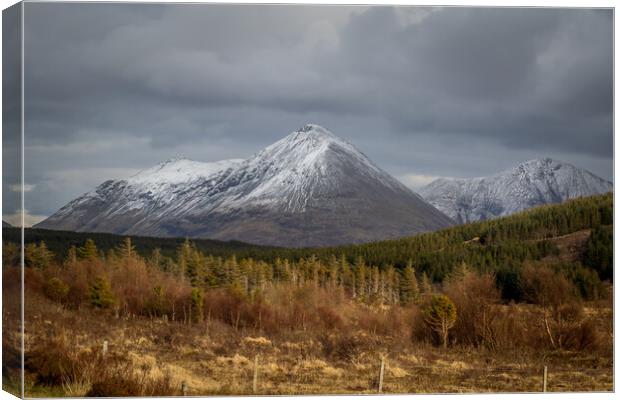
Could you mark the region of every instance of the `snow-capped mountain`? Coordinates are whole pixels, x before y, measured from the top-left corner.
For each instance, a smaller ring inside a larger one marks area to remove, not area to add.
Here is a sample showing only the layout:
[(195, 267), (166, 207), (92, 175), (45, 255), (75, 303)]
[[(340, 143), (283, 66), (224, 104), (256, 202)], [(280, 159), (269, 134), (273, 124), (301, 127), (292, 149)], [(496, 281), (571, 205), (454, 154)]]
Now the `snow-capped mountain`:
[(372, 241), (405, 236), (446, 227), (454, 222), (374, 164), (353, 146), (321, 126), (307, 125), (245, 160), (228, 160), (215, 163), (204, 163), (182, 159), (174, 159), (143, 171), (125, 180), (106, 181), (94, 190), (72, 201), (36, 227), (43, 228), (158, 236), (184, 236), (246, 241), (252, 243), (294, 247), (331, 245)]
[(491, 176), (466, 179), (437, 179), (419, 190), (423, 198), (457, 222), (464, 223), (494, 218), (509, 215), (535, 206), (562, 202), (568, 199), (610, 192), (613, 188), (613, 184), (587, 171), (565, 163), (546, 158), (528, 161), (516, 167)]

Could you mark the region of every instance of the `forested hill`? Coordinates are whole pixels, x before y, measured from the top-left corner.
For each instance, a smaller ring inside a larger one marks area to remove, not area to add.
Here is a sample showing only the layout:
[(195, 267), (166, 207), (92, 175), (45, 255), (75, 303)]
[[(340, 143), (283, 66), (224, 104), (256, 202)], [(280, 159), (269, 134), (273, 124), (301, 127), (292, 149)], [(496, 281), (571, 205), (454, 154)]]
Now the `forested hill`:
[[(552, 250), (552, 244), (544, 240), (586, 229), (595, 229), (613, 225), (613, 193), (570, 200), (562, 204), (537, 207), (508, 217), (461, 225), (435, 232), (402, 239), (326, 249), (305, 249), (297, 252), (296, 256), (306, 256), (313, 254), (323, 257), (333, 253), (344, 254), (351, 260), (361, 256), (371, 265), (392, 265), (402, 267), (412, 260), (417, 270), (424, 271), (427, 266), (440, 264), (447, 268), (461, 261), (480, 267), (497, 267), (512, 259), (523, 259), (533, 257)], [(429, 271), (437, 281), (446, 273), (441, 266), (434, 271)]]
[[(25, 228), (25, 243), (38, 243), (44, 240), (48, 249), (54, 253), (59, 262), (65, 259), (70, 246), (82, 246), (87, 239), (93, 239), (99, 249), (105, 253), (121, 245), (127, 236), (104, 233), (89, 233), (31, 228)], [(202, 252), (216, 256), (228, 256), (234, 254), (241, 258), (250, 257), (259, 257), (279, 249), (254, 245), (236, 241), (223, 241), (207, 239), (192, 239), (192, 243)], [(161, 250), (162, 255), (171, 257), (175, 256), (178, 248), (185, 242), (186, 238), (164, 238), (141, 236), (130, 236), (138, 254), (145, 257), (149, 256), (153, 249), (157, 248)], [(20, 243), (20, 229), (13, 227), (9, 228), (3, 227), (2, 234), (4, 242)]]
[[(611, 268), (608, 264), (612, 254), (613, 194), (608, 194), (570, 200), (560, 205), (538, 207), (509, 217), (457, 226), (443, 230), (402, 239), (330, 248), (291, 249), (260, 247), (237, 242), (221, 242), (213, 240), (192, 240), (197, 250), (209, 255), (225, 257), (235, 255), (238, 259), (249, 258), (271, 262), (281, 258), (295, 261), (313, 256), (320, 260), (327, 262), (334, 257), (345, 257), (351, 264), (362, 258), (368, 266), (404, 268), (410, 261), (419, 273), (425, 273), (434, 281), (440, 281), (457, 266), (464, 262), (480, 271), (490, 271), (505, 275), (521, 267), (524, 262), (546, 259), (558, 254), (559, 250), (554, 241), (548, 239), (583, 230), (592, 230), (594, 234), (583, 249), (579, 262), (598, 270), (608, 268), (607, 272), (598, 271), (602, 279), (611, 279)], [(26, 229), (26, 243), (45, 241), (49, 249), (60, 259), (64, 258), (70, 245), (81, 246), (87, 238), (93, 239), (99, 249), (105, 252), (120, 245), (125, 237), (107, 234), (84, 233)], [(132, 237), (132, 241), (140, 255), (148, 257), (154, 248), (159, 248), (163, 256), (176, 258), (178, 248), (186, 240), (182, 238), (173, 239), (140, 237)], [(19, 242), (19, 230), (14, 228), (3, 228), (4, 242)]]

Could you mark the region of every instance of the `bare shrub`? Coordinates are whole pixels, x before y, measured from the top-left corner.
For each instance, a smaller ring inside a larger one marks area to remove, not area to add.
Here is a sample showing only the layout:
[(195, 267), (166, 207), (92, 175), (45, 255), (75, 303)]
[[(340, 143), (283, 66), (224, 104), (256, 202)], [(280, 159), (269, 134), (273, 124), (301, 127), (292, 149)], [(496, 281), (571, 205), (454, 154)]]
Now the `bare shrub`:
[(565, 345), (567, 348), (578, 351), (589, 350), (599, 350), (605, 347), (605, 343), (602, 336), (595, 323), (589, 319), (584, 319), (577, 327), (567, 334)]
[(461, 343), (476, 346), (482, 345), (492, 349), (496, 348), (498, 341), (496, 337), (499, 333), (494, 331), (496, 327), (495, 321), (498, 317), (499, 312), (496, 305), (500, 302), (501, 295), (495, 284), (495, 277), (490, 274), (478, 274), (466, 268), (460, 275), (448, 280), (445, 286), (445, 293), (455, 303), (459, 316), (452, 330), (451, 336)]
[(167, 374), (160, 378), (152, 378), (148, 376), (149, 371), (149, 367), (143, 366), (137, 372), (133, 370), (131, 363), (126, 363), (119, 368), (106, 371), (101, 378), (94, 382), (91, 388), (86, 394), (86, 396), (93, 397), (98, 397), (161, 396), (173, 396), (178, 394), (176, 389), (173, 386), (169, 375)]
[(572, 330), (581, 322), (582, 314), (582, 305), (578, 303), (575, 288), (562, 273), (553, 271), (550, 267), (544, 264), (536, 266), (529, 264), (524, 267), (522, 274), (523, 291), (526, 299), (540, 306), (539, 319), (541, 328), (546, 334), (549, 344), (553, 348), (564, 348), (566, 336), (572, 334)]
[(344, 321), (340, 314), (333, 308), (328, 306), (319, 306), (317, 309), (317, 316), (324, 328), (328, 330), (334, 330), (343, 329)]
[(87, 349), (80, 348), (70, 340), (67, 334), (64, 330), (60, 334), (39, 342), (37, 346), (28, 352), (25, 358), (27, 370), (35, 375), (38, 383), (48, 385), (61, 386), (68, 394), (82, 396), (101, 396), (110, 397), (133, 396), (159, 396), (174, 395), (175, 391), (171, 384), (169, 376), (153, 378), (149, 375), (151, 367), (147, 366), (136, 367), (131, 360), (127, 358), (125, 354), (118, 352), (110, 352), (103, 354), (98, 346)]

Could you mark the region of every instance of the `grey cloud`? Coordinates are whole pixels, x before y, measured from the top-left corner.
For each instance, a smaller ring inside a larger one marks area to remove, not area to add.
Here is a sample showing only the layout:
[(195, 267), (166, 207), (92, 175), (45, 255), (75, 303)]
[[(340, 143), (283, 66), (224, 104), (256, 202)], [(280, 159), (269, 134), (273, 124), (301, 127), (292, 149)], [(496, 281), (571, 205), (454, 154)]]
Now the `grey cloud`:
[(21, 198), (20, 193), (10, 189), (16, 186), (21, 186), (21, 116), (20, 109), (22, 97), (21, 92), (20, 24), (21, 14), (19, 3), (3, 11), (2, 20), (2, 39), (3, 71), (2, 102), (3, 106), (2, 117), (2, 172), (3, 189), (2, 194), (3, 214), (18, 214), (21, 207)]
[[(608, 179), (612, 177), (612, 11), (579, 9), (506, 9), (327, 6), (90, 4), (28, 3), (26, 7), (26, 128), (27, 176), (27, 183), (37, 185), (27, 198), (32, 213), (49, 213), (83, 191), (99, 183), (109, 171), (142, 168), (179, 154), (204, 161), (247, 156), (308, 121), (323, 124), (353, 143), (394, 175), (459, 176), (488, 174), (528, 158), (551, 155), (590, 169)], [(63, 190), (52, 191), (50, 182), (71, 168), (89, 170), (88, 180), (63, 180)], [(109, 143), (99, 150), (93, 143)]]

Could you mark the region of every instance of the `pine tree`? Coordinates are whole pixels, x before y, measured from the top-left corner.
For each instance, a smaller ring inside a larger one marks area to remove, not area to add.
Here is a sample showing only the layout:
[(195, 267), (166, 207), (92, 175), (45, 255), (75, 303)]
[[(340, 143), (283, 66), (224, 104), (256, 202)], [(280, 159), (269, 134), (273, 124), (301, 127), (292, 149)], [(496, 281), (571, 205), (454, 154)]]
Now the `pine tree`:
[(135, 248), (132, 244), (131, 238), (130, 237), (126, 237), (123, 242), (119, 247), (118, 249), (118, 253), (122, 259), (126, 262), (129, 262), (135, 259)]
[(402, 276), (400, 280), (400, 300), (402, 305), (408, 305), (419, 300), (420, 291), (418, 283), (413, 266), (411, 260), (402, 272)]
[(56, 277), (52, 277), (47, 283), (45, 289), (45, 293), (51, 300), (56, 301), (61, 303), (65, 301), (69, 292), (69, 286), (60, 279)]
[(456, 305), (445, 295), (438, 295), (433, 297), (430, 304), (423, 310), (424, 321), (434, 330), (438, 333), (441, 339), (443, 348), (446, 348), (448, 343), (448, 335), (449, 331), (454, 325), (456, 321), (457, 315)]
[(80, 259), (91, 260), (95, 260), (98, 256), (98, 251), (97, 247), (92, 239), (87, 239), (84, 245), (77, 249), (77, 253)]
[(364, 301), (366, 297), (366, 290), (367, 268), (364, 260), (361, 256), (357, 258), (354, 268), (355, 270), (355, 276), (356, 296), (360, 301)]
[(340, 258), (339, 264), (341, 280), (341, 284), (344, 288), (346, 293), (350, 296), (354, 298), (356, 297), (356, 280), (355, 275), (352, 270), (344, 254), (342, 254)]
[(432, 285), (428, 276), (425, 271), (424, 273), (423, 271), (422, 277), (421, 290), (421, 294), (427, 296), (433, 293), (433, 290)]
[(202, 254), (193, 247), (195, 246), (190, 246), (186, 256), (185, 263), (185, 276), (189, 281), (191, 285), (195, 287), (200, 286), (203, 281), (204, 283), (204, 262)]
[(93, 307), (105, 309), (112, 307), (116, 302), (116, 300), (111, 288), (109, 280), (105, 277), (97, 277), (94, 282), (90, 288), (89, 293), (90, 303)]
[(216, 261), (213, 256), (209, 255), (204, 261), (204, 285), (209, 288), (214, 288), (219, 287), (218, 274), (218, 270)]
[(3, 243), (2, 257), (3, 265), (6, 266), (12, 265), (12, 266), (20, 264), (20, 252), (18, 246), (12, 242), (7, 242), (6, 239)]
[(338, 274), (339, 268), (338, 261), (335, 255), (331, 254), (329, 258), (327, 270), (328, 277), (327, 279), (328, 285), (330, 289), (336, 289), (339, 283), (338, 280)]
[(50, 251), (48, 249), (45, 241), (41, 241), (38, 245), (35, 243), (29, 243), (25, 248), (25, 257), (26, 265), (36, 268), (43, 269), (47, 268), (51, 263), (55, 255)]
[(461, 262), (450, 274), (444, 282), (444, 284), (447, 284), (452, 281), (460, 281), (464, 279), (468, 274), (472, 272), (470, 268), (465, 262)]
[(150, 258), (149, 263), (151, 266), (157, 269), (162, 269), (162, 257), (161, 250), (158, 246), (152, 250)]
[(72, 245), (69, 249), (64, 264), (67, 266), (74, 266), (77, 262), (78, 258), (78, 254), (76, 246)]
[(190, 256), (191, 250), (191, 243), (187, 237), (184, 242), (177, 251), (177, 263), (178, 269), (177, 274), (182, 281), (186, 278), (187, 263)]
[(204, 296), (202, 290), (197, 288), (193, 288), (191, 292), (191, 313), (193, 321), (199, 323), (203, 321), (204, 315)]

